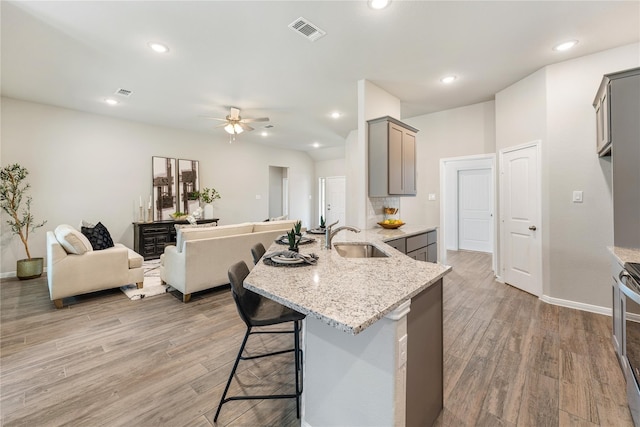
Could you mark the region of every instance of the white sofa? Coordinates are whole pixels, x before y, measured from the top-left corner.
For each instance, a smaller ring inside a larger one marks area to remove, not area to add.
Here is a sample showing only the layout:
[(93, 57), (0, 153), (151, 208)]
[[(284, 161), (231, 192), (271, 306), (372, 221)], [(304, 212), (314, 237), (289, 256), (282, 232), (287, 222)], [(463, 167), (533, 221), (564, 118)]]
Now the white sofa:
[(183, 294), (183, 302), (188, 302), (193, 292), (200, 291), (229, 283), (228, 274), (229, 267), (239, 261), (244, 260), (247, 265), (253, 265), (251, 247), (260, 241), (267, 249), (277, 237), (292, 229), (296, 220), (281, 220), (264, 222), (248, 223), (220, 226), (201, 225), (193, 227), (186, 226), (177, 230), (176, 245), (167, 246), (161, 258), (160, 275), (162, 281), (168, 284)]
[(50, 297), (57, 309), (63, 307), (63, 298), (116, 287), (136, 283), (138, 288), (142, 288), (144, 279), (143, 260), (142, 256), (121, 244), (115, 243), (114, 247), (101, 250), (93, 250), (89, 241), (84, 238), (80, 232), (67, 225), (67, 231), (61, 231), (62, 226), (58, 226), (55, 232), (47, 231), (47, 275)]

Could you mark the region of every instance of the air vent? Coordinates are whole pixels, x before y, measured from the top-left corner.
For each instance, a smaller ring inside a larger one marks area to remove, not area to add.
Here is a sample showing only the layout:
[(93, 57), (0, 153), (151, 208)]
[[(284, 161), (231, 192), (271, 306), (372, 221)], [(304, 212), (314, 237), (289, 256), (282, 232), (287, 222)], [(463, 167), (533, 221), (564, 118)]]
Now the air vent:
[(132, 92), (131, 90), (123, 89), (124, 88), (120, 88), (113, 94), (124, 97), (128, 97), (131, 96)]
[(304, 18), (300, 17), (291, 23), (289, 27), (297, 33), (309, 40), (313, 42), (327, 33), (321, 29)]

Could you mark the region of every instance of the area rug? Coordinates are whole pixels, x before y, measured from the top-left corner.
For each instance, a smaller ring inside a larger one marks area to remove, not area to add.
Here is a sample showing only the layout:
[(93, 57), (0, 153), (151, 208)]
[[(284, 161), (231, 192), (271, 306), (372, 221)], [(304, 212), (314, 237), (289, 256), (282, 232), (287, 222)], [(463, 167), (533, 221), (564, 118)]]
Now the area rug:
[(143, 261), (144, 277), (143, 288), (139, 290), (135, 284), (131, 284), (120, 287), (121, 291), (125, 293), (131, 300), (137, 300), (167, 293), (167, 292), (174, 289), (171, 286), (163, 285), (160, 278), (160, 270), (159, 272), (160, 263), (159, 259)]

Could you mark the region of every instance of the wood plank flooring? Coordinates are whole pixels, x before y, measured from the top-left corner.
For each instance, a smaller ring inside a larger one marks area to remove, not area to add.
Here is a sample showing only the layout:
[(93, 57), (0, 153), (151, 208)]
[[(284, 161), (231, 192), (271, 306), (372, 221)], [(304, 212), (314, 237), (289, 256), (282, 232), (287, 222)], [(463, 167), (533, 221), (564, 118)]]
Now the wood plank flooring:
[[(65, 300), (65, 308), (57, 311), (48, 297), (46, 278), (26, 281), (4, 279), (0, 283), (0, 410), (2, 426), (210, 426), (229, 372), (244, 333), (244, 325), (239, 318), (227, 287), (194, 295), (191, 302), (183, 305), (178, 296), (166, 295), (132, 302), (116, 289)], [(625, 383), (612, 350), (609, 317), (549, 305), (526, 293), (493, 280), (489, 255), (467, 252), (450, 252), (448, 261), (455, 269), (444, 280), (444, 374), (445, 408), (435, 425), (439, 426), (632, 426), (625, 395)], [(291, 354), (241, 364), (230, 393), (261, 393), (288, 392), (294, 387)], [(217, 424), (221, 426), (299, 426), (293, 400), (231, 402), (224, 406)], [(287, 347), (289, 337), (251, 337), (250, 351), (256, 353), (267, 347)]]

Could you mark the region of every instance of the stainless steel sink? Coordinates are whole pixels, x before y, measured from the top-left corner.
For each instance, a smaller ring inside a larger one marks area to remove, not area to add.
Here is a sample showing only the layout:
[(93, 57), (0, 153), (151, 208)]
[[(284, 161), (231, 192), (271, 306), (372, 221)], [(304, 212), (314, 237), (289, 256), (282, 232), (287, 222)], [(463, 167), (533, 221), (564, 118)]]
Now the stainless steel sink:
[(338, 243), (333, 245), (337, 253), (341, 256), (347, 258), (378, 258), (389, 257), (386, 253), (374, 246), (370, 244), (362, 243)]

